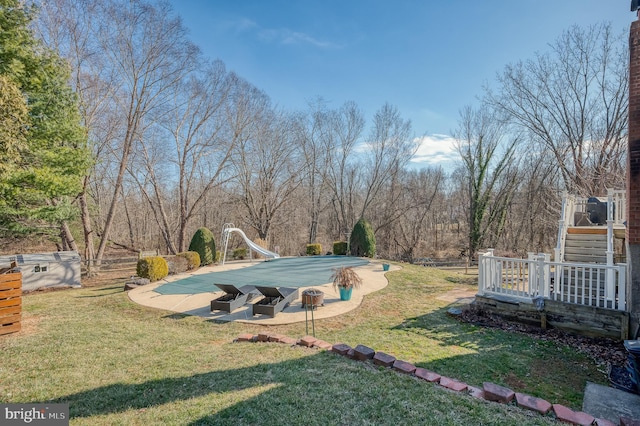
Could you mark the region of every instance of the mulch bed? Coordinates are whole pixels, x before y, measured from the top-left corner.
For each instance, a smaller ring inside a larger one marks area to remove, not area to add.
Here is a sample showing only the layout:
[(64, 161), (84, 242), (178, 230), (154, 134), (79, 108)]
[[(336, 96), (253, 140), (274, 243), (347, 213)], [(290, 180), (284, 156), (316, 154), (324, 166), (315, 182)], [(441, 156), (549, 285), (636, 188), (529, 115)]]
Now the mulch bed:
[(484, 327), (497, 328), (505, 331), (521, 333), (537, 339), (552, 341), (567, 345), (588, 356), (597, 362), (598, 364), (610, 366), (623, 366), (627, 358), (627, 353), (622, 342), (611, 339), (603, 338), (593, 338), (570, 334), (557, 329), (550, 329), (544, 330), (538, 327), (507, 321), (496, 315), (492, 315), (481, 312), (476, 312), (470, 309), (464, 309), (461, 314), (456, 316), (461, 321)]

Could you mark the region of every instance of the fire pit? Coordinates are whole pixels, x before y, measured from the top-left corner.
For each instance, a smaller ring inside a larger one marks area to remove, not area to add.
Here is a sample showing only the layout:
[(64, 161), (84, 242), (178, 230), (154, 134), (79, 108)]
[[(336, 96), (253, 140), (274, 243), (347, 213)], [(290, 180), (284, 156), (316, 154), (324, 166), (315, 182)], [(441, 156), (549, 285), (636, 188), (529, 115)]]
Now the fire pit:
[(324, 306), (324, 294), (322, 291), (315, 289), (307, 289), (302, 292), (302, 308), (305, 308), (308, 304), (313, 310), (318, 306)]

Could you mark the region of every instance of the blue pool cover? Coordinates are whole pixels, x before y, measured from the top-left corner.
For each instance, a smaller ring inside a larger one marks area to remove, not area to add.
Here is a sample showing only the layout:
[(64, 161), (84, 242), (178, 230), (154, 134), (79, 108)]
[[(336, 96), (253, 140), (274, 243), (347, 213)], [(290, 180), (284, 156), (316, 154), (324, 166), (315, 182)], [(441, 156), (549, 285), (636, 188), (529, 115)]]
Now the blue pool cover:
[(331, 282), (330, 278), (335, 268), (343, 266), (362, 266), (368, 264), (369, 260), (357, 257), (339, 256), (307, 256), (309, 257), (286, 258), (280, 258), (267, 261), (261, 261), (252, 266), (233, 270), (194, 275), (172, 282), (164, 284), (154, 290), (159, 294), (194, 294), (220, 291), (214, 283), (231, 284), (238, 286), (249, 285), (256, 285), (270, 287), (304, 287), (321, 285)]

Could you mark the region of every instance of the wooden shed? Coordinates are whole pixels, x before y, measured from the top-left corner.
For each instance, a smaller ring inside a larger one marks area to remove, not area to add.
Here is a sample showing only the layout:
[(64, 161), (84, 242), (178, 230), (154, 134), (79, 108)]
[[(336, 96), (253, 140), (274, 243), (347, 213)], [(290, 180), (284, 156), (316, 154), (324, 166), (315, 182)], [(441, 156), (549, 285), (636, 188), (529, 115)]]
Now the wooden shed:
[(63, 251), (59, 252), (9, 255), (0, 256), (0, 267), (7, 266), (12, 262), (16, 262), (18, 271), (22, 272), (22, 291), (26, 292), (49, 287), (81, 287), (81, 259), (79, 255), (76, 251)]

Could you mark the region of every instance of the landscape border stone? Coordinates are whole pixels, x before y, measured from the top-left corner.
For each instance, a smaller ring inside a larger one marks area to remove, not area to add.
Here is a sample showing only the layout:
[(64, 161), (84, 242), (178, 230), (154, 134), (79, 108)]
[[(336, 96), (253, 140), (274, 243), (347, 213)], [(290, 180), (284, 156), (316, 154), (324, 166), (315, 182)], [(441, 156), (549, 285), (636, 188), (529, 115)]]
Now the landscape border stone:
[[(543, 416), (553, 414), (558, 421), (580, 426), (585, 425), (610, 426), (615, 424), (608, 420), (596, 418), (587, 413), (573, 410), (560, 404), (552, 404), (546, 400), (521, 393), (517, 393), (510, 389), (490, 382), (484, 382), (482, 388), (475, 387), (455, 379), (439, 375), (438, 373), (416, 366), (408, 362), (396, 359), (393, 355), (382, 352), (378, 352), (367, 346), (358, 344), (355, 348), (343, 343), (332, 344), (311, 336), (305, 336), (297, 340), (284, 335), (263, 333), (256, 335), (246, 333), (238, 336), (233, 342), (267, 342), (290, 343), (305, 347), (325, 350), (363, 362), (369, 361), (376, 365), (391, 369), (400, 373), (413, 376), (419, 379), (439, 385), (444, 388), (458, 392), (466, 391), (470, 397), (503, 404), (508, 404), (515, 400), (515, 404), (520, 408), (533, 411)], [(640, 425), (639, 420), (620, 417), (620, 425), (629, 426)]]
[(377, 352), (376, 352), (373, 358), (373, 363), (377, 365), (385, 367), (392, 367), (396, 359), (394, 356), (379, 351)]

